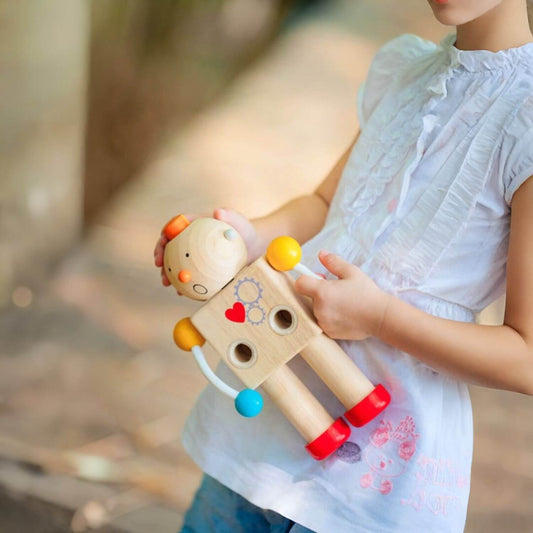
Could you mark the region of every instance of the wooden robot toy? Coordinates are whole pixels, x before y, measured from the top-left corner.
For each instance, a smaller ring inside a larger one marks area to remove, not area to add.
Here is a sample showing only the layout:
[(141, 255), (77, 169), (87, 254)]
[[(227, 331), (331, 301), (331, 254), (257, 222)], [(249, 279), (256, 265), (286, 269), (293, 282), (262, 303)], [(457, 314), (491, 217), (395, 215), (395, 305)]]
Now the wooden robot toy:
[[(174, 340), (181, 349), (192, 352), (202, 372), (220, 391), (234, 399), (237, 411), (245, 417), (256, 416), (262, 409), (262, 397), (255, 389), (260, 385), (307, 442), (306, 449), (317, 461), (326, 458), (343, 444), (350, 435), (350, 427), (341, 416), (335, 420), (286, 364), (299, 353), (346, 408), (345, 419), (358, 428), (376, 417), (390, 403), (390, 396), (382, 385), (373, 386), (336, 342), (324, 334), (313, 317), (307, 302), (295, 293), (289, 270), (319, 277), (300, 263), (301, 251), (298, 242), (289, 237), (279, 237), (271, 242), (265, 255), (248, 266), (246, 245), (239, 233), (228, 224), (212, 218), (199, 218), (189, 222), (182, 214), (168, 222), (163, 231), (169, 241), (165, 247), (164, 266), (167, 277), (175, 288), (185, 296), (208, 302), (189, 318), (181, 319), (174, 328)], [(247, 388), (239, 392), (222, 381), (207, 365), (201, 347), (207, 340), (231, 370), (237, 375)]]

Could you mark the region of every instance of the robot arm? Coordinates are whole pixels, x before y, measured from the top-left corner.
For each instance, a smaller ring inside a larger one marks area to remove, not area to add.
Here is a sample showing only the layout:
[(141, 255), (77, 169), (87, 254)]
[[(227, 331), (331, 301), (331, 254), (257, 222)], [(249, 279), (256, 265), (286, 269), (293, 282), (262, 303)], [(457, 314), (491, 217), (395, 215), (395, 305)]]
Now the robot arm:
[(302, 254), (300, 245), (294, 238), (287, 236), (282, 236), (272, 240), (267, 249), (266, 256), (267, 261), (275, 270), (284, 271), (294, 270), (300, 274), (308, 275), (317, 279), (324, 279), (299, 262)]
[(224, 394), (235, 400), (239, 393), (219, 378), (212, 370), (208, 364), (200, 346), (193, 346), (191, 350), (196, 361), (201, 371), (208, 380)]
[(231, 387), (217, 376), (209, 366), (201, 348), (205, 340), (198, 330), (193, 325), (189, 318), (184, 318), (177, 323), (174, 329), (174, 339), (179, 348), (192, 352), (196, 362), (204, 376), (219, 390), (224, 394), (232, 398), (236, 409), (242, 416), (249, 417), (254, 417), (262, 411), (263, 401), (261, 395), (256, 391), (252, 389), (244, 389), (239, 392)]

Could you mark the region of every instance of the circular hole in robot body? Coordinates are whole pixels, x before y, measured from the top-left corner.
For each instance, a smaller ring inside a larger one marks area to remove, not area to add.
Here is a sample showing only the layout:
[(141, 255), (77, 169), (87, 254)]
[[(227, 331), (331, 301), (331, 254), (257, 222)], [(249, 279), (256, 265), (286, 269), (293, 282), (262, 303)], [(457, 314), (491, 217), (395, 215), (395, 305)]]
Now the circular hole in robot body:
[(238, 340), (231, 344), (228, 350), (228, 358), (230, 363), (237, 368), (249, 368), (253, 366), (257, 359), (257, 352), (255, 346), (250, 342), (246, 340)]
[(275, 332), (280, 335), (287, 335), (291, 333), (296, 329), (298, 320), (295, 312), (290, 308), (286, 306), (276, 306), (269, 312), (269, 323), (272, 329)]

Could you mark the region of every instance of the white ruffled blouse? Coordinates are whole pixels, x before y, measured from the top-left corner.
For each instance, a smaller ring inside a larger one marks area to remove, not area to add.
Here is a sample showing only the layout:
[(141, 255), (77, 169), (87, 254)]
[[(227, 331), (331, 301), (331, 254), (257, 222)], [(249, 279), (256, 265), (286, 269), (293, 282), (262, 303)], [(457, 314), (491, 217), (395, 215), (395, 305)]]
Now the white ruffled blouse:
[[(322, 231), (303, 247), (303, 262), (316, 271), (324, 271), (316, 256), (320, 249), (328, 249), (359, 265), (379, 286), (431, 314), (457, 321), (474, 321), (474, 315), (504, 291), (511, 202), (514, 192), (533, 172), (533, 43), (496, 53), (485, 51), (461, 51), (454, 47), (455, 36), (450, 35), (439, 45), (405, 34), (387, 43), (376, 55), (358, 100), (362, 133), (351, 154)], [(264, 411), (255, 419), (243, 420), (212, 386), (206, 387), (187, 422), (183, 435), (184, 447), (202, 469), (260, 507), (272, 509), (316, 532), (331, 533), (461, 532), (464, 528), (469, 492), (473, 434), (468, 386), (431, 369), (409, 355), (372, 337), (359, 342), (341, 342), (344, 349), (373, 383), (381, 383), (391, 392), (392, 403), (380, 416), (362, 428), (353, 428), (351, 438), (329, 459), (318, 464), (305, 453), (302, 439), (266, 397)], [(290, 365), (335, 419), (344, 412), (343, 406), (298, 356)], [(240, 383), (223, 364), (216, 372), (237, 389)]]
[(447, 36), (439, 46), (408, 33), (390, 41), (375, 56), (368, 77), (359, 94), (358, 108), (362, 134), (350, 157), (324, 232), (317, 238), (331, 240), (336, 251), (364, 269), (387, 289), (395, 293), (416, 291), (439, 297), (477, 313), (504, 292), (510, 205), (513, 193), (533, 172), (533, 43), (495, 53), (487, 51), (461, 51), (454, 46), (455, 34)]

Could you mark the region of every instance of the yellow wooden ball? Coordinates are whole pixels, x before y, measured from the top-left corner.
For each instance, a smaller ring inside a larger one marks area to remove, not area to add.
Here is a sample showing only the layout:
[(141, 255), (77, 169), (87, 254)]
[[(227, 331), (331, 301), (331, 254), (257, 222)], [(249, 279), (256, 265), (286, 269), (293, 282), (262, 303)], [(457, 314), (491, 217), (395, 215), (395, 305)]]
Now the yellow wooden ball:
[(273, 268), (279, 271), (287, 271), (292, 269), (300, 262), (302, 253), (299, 243), (294, 238), (287, 236), (282, 236), (273, 240), (269, 245), (266, 252), (266, 259)]
[(173, 337), (176, 344), (179, 348), (185, 351), (191, 351), (193, 346), (202, 346), (205, 342), (204, 338), (191, 322), (190, 318), (187, 317), (177, 322), (173, 331)]

